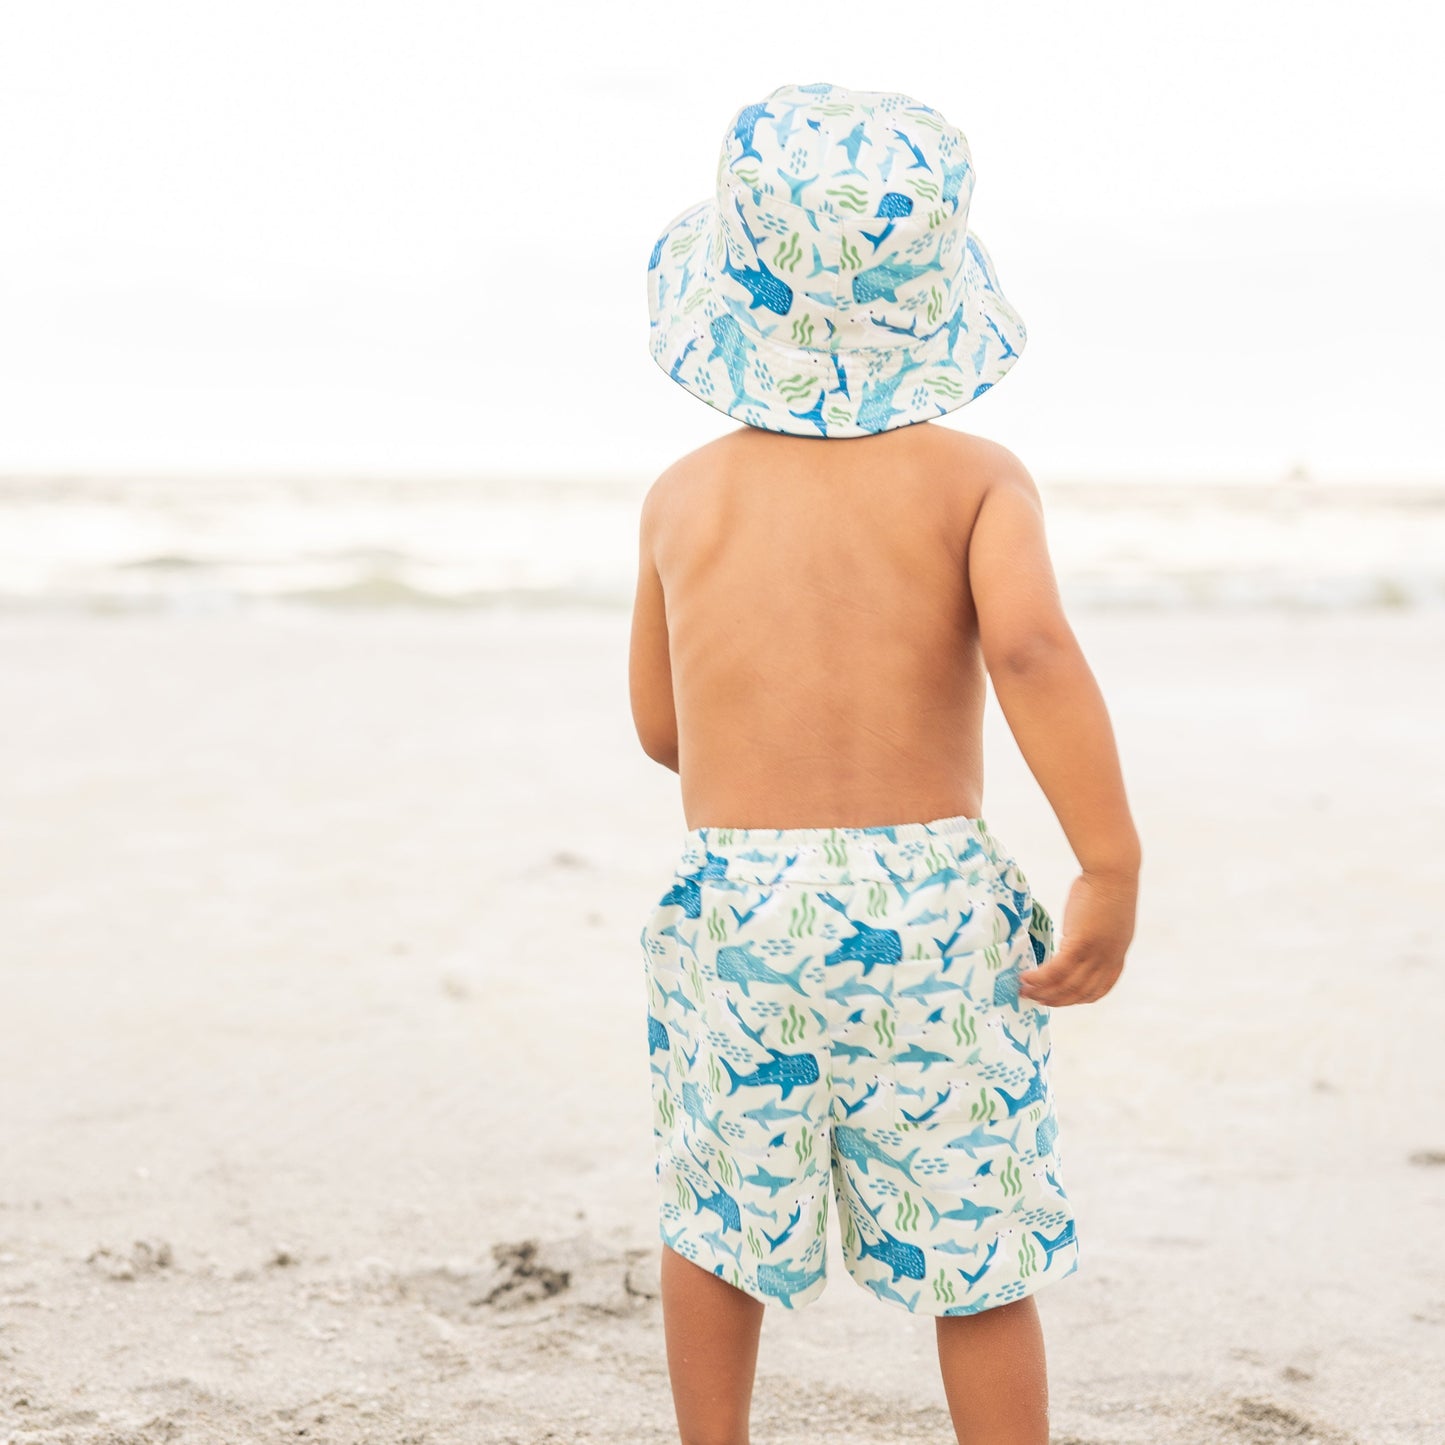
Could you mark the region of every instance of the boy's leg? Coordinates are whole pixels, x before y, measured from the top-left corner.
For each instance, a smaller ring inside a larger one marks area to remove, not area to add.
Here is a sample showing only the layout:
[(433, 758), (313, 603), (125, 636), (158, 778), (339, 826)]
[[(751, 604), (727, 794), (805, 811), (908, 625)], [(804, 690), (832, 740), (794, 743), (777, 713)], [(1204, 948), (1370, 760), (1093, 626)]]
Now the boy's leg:
[(661, 1294), (669, 1372), (682, 1445), (748, 1445), (750, 1408), (764, 1304), (664, 1245), (661, 1252)]
[(960, 1445), (1049, 1445), (1048, 1393), (1043, 1335), (1033, 1295), (972, 1314), (937, 1318), (937, 1344), (943, 1382), (953, 1424)]

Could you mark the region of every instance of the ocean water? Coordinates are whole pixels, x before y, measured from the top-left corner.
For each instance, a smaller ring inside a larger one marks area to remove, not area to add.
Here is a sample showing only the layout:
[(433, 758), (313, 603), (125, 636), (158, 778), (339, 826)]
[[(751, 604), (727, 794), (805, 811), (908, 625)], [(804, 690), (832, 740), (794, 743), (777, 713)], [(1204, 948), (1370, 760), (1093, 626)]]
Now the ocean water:
[[(39, 478), (0, 478), (0, 612), (154, 612), (188, 614), (274, 607), (377, 608), (629, 608), (635, 581), (639, 482), (327, 479)], [(1066, 604), (1086, 608), (1247, 608), (1333, 609), (1445, 606), (1445, 485), (1319, 484), (1293, 479), (1274, 483), (1041, 483), (1050, 543)]]

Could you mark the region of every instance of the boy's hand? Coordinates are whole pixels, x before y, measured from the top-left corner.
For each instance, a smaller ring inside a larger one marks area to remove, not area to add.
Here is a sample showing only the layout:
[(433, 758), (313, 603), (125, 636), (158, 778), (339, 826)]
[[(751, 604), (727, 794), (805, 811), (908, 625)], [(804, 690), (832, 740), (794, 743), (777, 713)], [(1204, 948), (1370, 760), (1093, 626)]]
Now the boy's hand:
[(1062, 928), (1062, 942), (1052, 957), (1041, 965), (1021, 973), (1020, 995), (1032, 1002), (1049, 1007), (1097, 1001), (1113, 987), (1123, 969), (1126, 950), (1133, 936), (1138, 877), (1126, 875), (1092, 875), (1086, 872), (1075, 879), (1068, 894)]

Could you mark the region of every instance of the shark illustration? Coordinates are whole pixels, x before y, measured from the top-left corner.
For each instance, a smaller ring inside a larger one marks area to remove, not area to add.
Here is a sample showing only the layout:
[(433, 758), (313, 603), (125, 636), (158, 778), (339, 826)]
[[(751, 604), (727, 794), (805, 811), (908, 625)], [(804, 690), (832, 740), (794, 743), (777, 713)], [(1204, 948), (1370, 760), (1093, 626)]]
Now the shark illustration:
[(921, 1291), (917, 1291), (910, 1297), (904, 1296), (885, 1282), (878, 1279), (869, 1279), (864, 1282), (880, 1299), (888, 1299), (896, 1302), (911, 1311), (916, 1307)]
[(773, 127), (779, 149), (786, 147), (793, 131), (794, 119), (798, 111), (803, 108), (802, 103), (795, 103), (788, 106), (784, 115), (780, 117), (775, 117)]
[(868, 1089), (852, 1103), (843, 1105), (845, 1117), (851, 1117), (860, 1110), (875, 1096), (880, 1083), (875, 1079)]
[(850, 1064), (861, 1058), (872, 1058), (876, 1057), (868, 1048), (859, 1045), (844, 1043), (833, 1043), (832, 1052), (835, 1057), (840, 1057)]
[(897, 372), (890, 377), (877, 382), (865, 382), (857, 416), (858, 425), (869, 432), (885, 430), (889, 420), (901, 412), (892, 406), (894, 394), (906, 375), (922, 368), (923, 363), (913, 361), (909, 350), (905, 349)]
[[(836, 265), (832, 266), (827, 266), (823, 263), (818, 245), (814, 243), (813, 248), (814, 269), (809, 274), (809, 280), (821, 274), (838, 274), (840, 268)], [(831, 303), (831, 295), (823, 298)]]
[(784, 1109), (775, 1100), (769, 1099), (766, 1103), (755, 1108), (743, 1111), (743, 1117), (751, 1119), (756, 1122), (764, 1124), (775, 1124), (790, 1118), (810, 1118), (806, 1109)]
[(669, 1035), (665, 1024), (649, 1011), (647, 1019), (648, 1027), (649, 1054), (660, 1051), (669, 1052), (671, 1047)]
[(738, 1265), (742, 1264), (740, 1246), (727, 1243), (722, 1236), (721, 1228), (702, 1234), (701, 1238), (713, 1248), (715, 1252), (729, 1254)]
[(865, 124), (860, 121), (843, 139), (837, 142), (845, 151), (850, 162), (849, 167), (837, 174), (841, 175), (865, 173), (856, 165), (862, 144), (873, 144), (867, 134)]
[(1003, 349), (999, 361), (1005, 361), (1018, 355), (1015, 349), (998, 328), (990, 316), (985, 318), (986, 323), (998, 339)]
[(967, 236), (965, 245), (974, 258), (982, 275), (985, 289), (992, 291), (995, 289), (990, 276), (990, 267), (983, 253), (975, 240), (972, 236)]
[[(830, 1000), (842, 1006), (854, 997), (865, 994), (875, 996), (891, 1006), (893, 1001), (891, 977), (886, 989), (881, 990), (856, 978), (847, 980), (844, 984), (827, 990), (826, 995)], [(850, 1017), (849, 1022), (857, 1022), (858, 1019)]]
[(825, 1265), (821, 1262), (815, 1272), (807, 1273), (780, 1265), (760, 1264), (757, 1270), (757, 1287), (759, 1292), (779, 1300), (787, 1307), (791, 1307), (792, 1295), (803, 1292), (825, 1278)]
[(904, 1119), (913, 1124), (921, 1124), (929, 1120), (946, 1101), (950, 1097), (953, 1090), (953, 1085), (951, 1082), (944, 1090), (940, 1092), (936, 1100), (925, 1110), (917, 1114), (911, 1114), (904, 1110), (899, 1110)]
[(835, 375), (838, 385), (829, 391), (828, 395), (839, 394), (851, 400), (847, 379), (846, 370), (837, 354), (832, 354), (831, 358), (835, 371)]
[(1040, 1121), (1036, 1128), (1035, 1139), (1035, 1152), (1041, 1158), (1052, 1154), (1058, 1135), (1057, 1121), (1051, 1113)]
[(832, 965), (845, 961), (860, 962), (865, 977), (876, 964), (895, 964), (902, 958), (902, 943), (899, 935), (895, 929), (878, 929), (849, 916), (845, 905), (830, 892), (819, 892), (819, 900), (840, 913), (856, 932), (841, 941), (839, 946), (825, 957), (825, 964)]
[(863, 1174), (868, 1175), (870, 1161), (897, 1170), (913, 1183), (918, 1182), (911, 1171), (911, 1165), (920, 1151), (921, 1146), (916, 1147), (901, 1159), (889, 1156), (873, 1141), (863, 1129), (848, 1125), (836, 1125), (834, 1131), (834, 1141), (840, 1153), (858, 1166)]
[(790, 410), (790, 415), (798, 419), (808, 421), (816, 426), (821, 436), (827, 437), (827, 429), (823, 414), (823, 409), (827, 394), (825, 389), (820, 391), (813, 407), (806, 411), (801, 411)]
[(711, 1119), (707, 1116), (705, 1103), (699, 1086), (692, 1082), (683, 1082), (681, 1089), (681, 1100), (684, 1113), (698, 1125), (709, 1130), (721, 1141), (726, 1142), (718, 1124), (722, 1116), (721, 1108)]
[[(972, 1272), (965, 1270), (960, 1266), (959, 1273), (968, 1283), (970, 1287), (975, 1286), (982, 1277), (997, 1252), (999, 1241), (997, 1234), (989, 1245), (982, 1261), (977, 1269)], [(982, 1300), (973, 1302), (976, 1307), (982, 1304)]]
[(932, 1248), (939, 1252), (943, 1252), (961, 1255), (970, 1254), (976, 1254), (981, 1247), (981, 1243), (970, 1245), (964, 1245), (953, 1239), (946, 1240), (933, 1244)]
[(860, 1225), (860, 1255), (864, 1258), (876, 1258), (893, 1272), (891, 1283), (896, 1285), (903, 1277), (922, 1281), (926, 1270), (925, 1256), (920, 1248), (891, 1234), (878, 1219), (879, 1211), (872, 1208), (859, 1195), (859, 1200), (880, 1236), (877, 1242), (868, 1242)]
[(877, 263), (858, 272), (852, 279), (851, 285), (853, 301), (862, 305), (879, 299), (897, 304), (897, 287), (931, 271), (942, 271), (941, 253), (945, 238), (940, 237), (935, 257), (932, 261), (921, 263), (889, 260)]
[(943, 1219), (974, 1224), (976, 1230), (980, 1228), (985, 1220), (1001, 1212), (997, 1207), (986, 1205), (979, 1205), (970, 1200), (962, 1199), (957, 1208), (945, 1211), (939, 1211), (928, 1198), (924, 1200), (929, 1211), (935, 1229)]
[[(720, 315), (711, 320), (709, 327), (714, 345), (706, 360), (712, 361), (722, 357), (734, 392), (732, 406), (737, 407), (749, 402), (763, 406), (761, 400), (746, 393), (746, 373), (749, 353), (757, 349), (746, 337), (738, 320), (733, 315)], [(698, 917), (699, 913), (690, 913), (690, 917)]]
[(796, 177), (778, 167), (775, 172), (786, 182), (790, 191), (790, 203), (795, 206), (802, 206), (801, 193), (805, 187), (819, 179), (818, 175), (807, 177)]
[(718, 948), (715, 960), (716, 973), (720, 980), (737, 984), (745, 996), (750, 997), (749, 984), (785, 984), (806, 997), (806, 991), (799, 980), (810, 961), (805, 959), (793, 972), (784, 973), (773, 968), (752, 951), (752, 945), (724, 945)]
[(1045, 1088), (1042, 1068), (1035, 1067), (1028, 1086), (1022, 1094), (1015, 1096), (1010, 1094), (997, 1084), (992, 1085), (993, 1089), (1006, 1101), (1008, 1117), (1012, 1118), (1023, 1109), (1034, 1103), (1045, 1100)]
[(926, 979), (898, 990), (900, 996), (925, 1002), (931, 994), (958, 992), (960, 984), (944, 978), (941, 974), (934, 974)]
[(913, 202), (912, 198), (900, 192), (886, 192), (881, 198), (875, 216), (886, 219), (886, 224), (880, 233), (876, 234), (865, 232), (861, 233), (872, 243), (874, 253), (885, 239), (893, 233), (895, 220), (910, 215), (913, 210)]
[(755, 103), (744, 107), (739, 113), (733, 132), (734, 138), (739, 141), (742, 147), (738, 160), (748, 157), (762, 160), (761, 154), (753, 147), (754, 133), (759, 122), (764, 119), (775, 119), (774, 113), (768, 110), (765, 103)]
[(909, 1044), (908, 1048), (895, 1056), (894, 1063), (917, 1063), (926, 1069), (936, 1063), (949, 1063), (953, 1056), (941, 1052), (928, 1050), (915, 1041)]
[(672, 924), (660, 930), (658, 936), (675, 938), (681, 948), (692, 954), (694, 960), (697, 960), (697, 930), (694, 930), (693, 937), (689, 938), (681, 932), (676, 924)]
[(769, 1235), (764, 1230), (764, 1237), (772, 1249), (777, 1249), (790, 1237), (796, 1228), (801, 1218), (801, 1204), (796, 1204), (784, 1229), (777, 1235)]
[(760, 886), (761, 891), (758, 900), (745, 913), (732, 905), (728, 905), (740, 930), (755, 915), (758, 908), (768, 901), (772, 891), (782, 880), (792, 866), (797, 862), (797, 853), (785, 858), (783, 865), (773, 878), (761, 881)]
[(1075, 1242), (1076, 1238), (1075, 1223), (1071, 1218), (1052, 1239), (1036, 1230), (1030, 1231), (1045, 1251), (1050, 1257), (1057, 1250)]
[[(945, 973), (954, 959), (951, 950), (967, 926), (971, 923), (975, 910), (971, 908), (964, 912), (960, 912), (952, 932), (944, 938), (933, 938), (943, 960), (942, 968)], [(971, 977), (972, 967), (967, 976)]]
[(787, 1054), (764, 1043), (760, 1032), (748, 1026), (732, 1002), (728, 999), (727, 1007), (749, 1038), (771, 1056), (747, 1074), (739, 1073), (728, 1060), (722, 1059), (731, 1081), (730, 1094), (745, 1086), (758, 1087), (777, 1086), (784, 1101), (794, 1088), (817, 1082), (820, 1078), (817, 1057), (810, 1053)]
[(971, 168), (968, 161), (964, 160), (956, 166), (951, 166), (944, 162), (942, 168), (942, 200), (957, 210), (960, 199), (960, 188)]
[(713, 1185), (712, 1193), (704, 1194), (688, 1176), (688, 1180), (697, 1201), (696, 1214), (706, 1211), (714, 1212), (718, 1217), (720, 1228), (727, 1230), (742, 1230), (741, 1213), (736, 1199), (708, 1176), (703, 1161), (699, 1159), (690, 1142), (685, 1140), (685, 1144), (694, 1161), (703, 1172), (704, 1178)]
[(914, 157), (914, 162), (908, 169), (916, 169), (921, 168), (931, 172), (931, 168), (920, 149), (901, 131), (893, 129), (892, 133), (903, 142)]
[(1017, 1143), (1017, 1128), (1012, 1139), (989, 1130), (987, 1122), (976, 1126), (968, 1133), (952, 1140), (945, 1146), (951, 1149), (962, 1149), (971, 1159), (977, 1159), (979, 1150), (1004, 1146), (1012, 1147)]
[(760, 1163), (752, 1174), (743, 1177), (743, 1182), (753, 1185), (758, 1188), (767, 1188), (770, 1197), (775, 1197), (780, 1189), (793, 1181), (789, 1176), (780, 1176), (769, 1174)]
[[(688, 354), (698, 343), (698, 337), (688, 337), (688, 343), (679, 351), (678, 356), (668, 369), (668, 376), (672, 377), (672, 381), (678, 381), (682, 379), (682, 362), (688, 360)], [(685, 271), (682, 276), (687, 276)]]
[[(706, 881), (721, 881), (726, 874), (727, 860), (708, 851), (703, 865), (690, 874), (680, 875), (659, 901), (658, 907), (680, 906), (688, 918), (697, 919), (701, 912), (701, 886)], [(720, 354), (715, 350), (710, 360)], [(718, 339), (714, 331), (714, 341)]]
[(787, 315), (793, 303), (793, 289), (769, 268), (762, 257), (760, 238), (754, 235), (749, 227), (740, 202), (735, 198), (734, 202), (741, 225), (757, 259), (758, 266), (739, 268), (734, 266), (724, 248), (723, 271), (751, 294), (750, 310), (762, 307), (779, 316)]

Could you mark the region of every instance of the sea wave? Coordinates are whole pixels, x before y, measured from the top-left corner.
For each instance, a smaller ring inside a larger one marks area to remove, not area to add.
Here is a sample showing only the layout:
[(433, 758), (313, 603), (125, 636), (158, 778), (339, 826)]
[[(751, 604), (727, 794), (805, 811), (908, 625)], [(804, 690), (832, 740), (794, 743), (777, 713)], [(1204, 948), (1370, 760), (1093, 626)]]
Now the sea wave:
[[(645, 486), (630, 482), (323, 479), (25, 478), (0, 478), (0, 613), (201, 614), (273, 607), (319, 608), (342, 612), (405, 608), (455, 612), (489, 608), (623, 610), (631, 606), (635, 576), (637, 511)], [(1191, 608), (1325, 610), (1445, 606), (1445, 486), (1274, 484), (1059, 483), (1043, 487), (1048, 531), (1062, 593), (1071, 608), (1150, 610)]]

